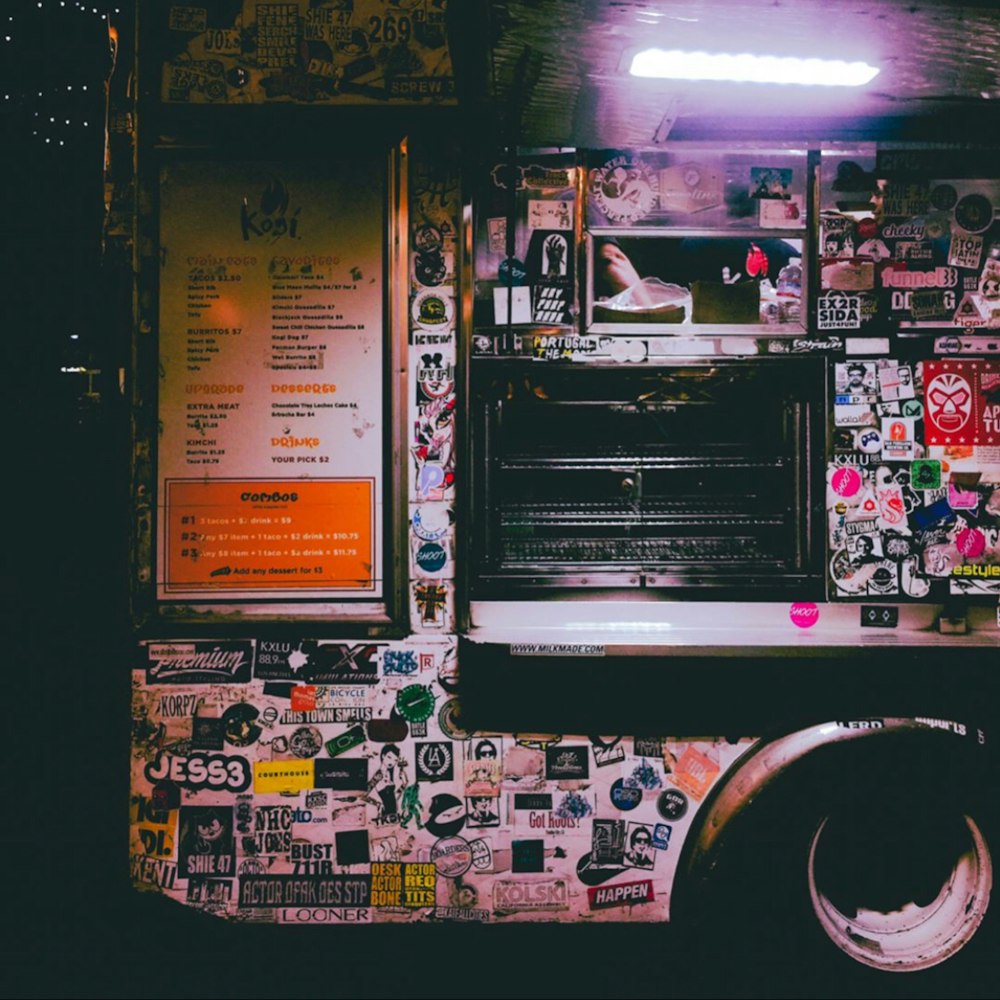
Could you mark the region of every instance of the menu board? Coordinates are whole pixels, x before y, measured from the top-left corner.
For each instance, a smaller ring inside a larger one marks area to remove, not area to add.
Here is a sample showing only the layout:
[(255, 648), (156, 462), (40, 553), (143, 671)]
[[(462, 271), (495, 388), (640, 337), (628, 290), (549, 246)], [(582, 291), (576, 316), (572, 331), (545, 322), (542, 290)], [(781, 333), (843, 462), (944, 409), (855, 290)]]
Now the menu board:
[(157, 593), (161, 599), (382, 597), (383, 418), (385, 171), (373, 158), (342, 163), (257, 163), (183, 162), (163, 167), (160, 179), (160, 290)]

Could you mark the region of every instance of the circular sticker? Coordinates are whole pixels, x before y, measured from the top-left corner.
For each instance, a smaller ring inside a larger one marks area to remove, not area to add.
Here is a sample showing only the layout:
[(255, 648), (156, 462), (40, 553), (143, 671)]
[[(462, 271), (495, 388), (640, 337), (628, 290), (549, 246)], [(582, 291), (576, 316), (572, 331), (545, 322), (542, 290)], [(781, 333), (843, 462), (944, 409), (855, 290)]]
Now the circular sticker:
[(590, 192), (597, 206), (610, 221), (617, 222), (630, 222), (639, 220), (649, 214), (657, 202), (657, 182), (655, 176), (646, 165), (623, 156), (617, 156), (599, 168), (592, 170), (590, 176)]
[(429, 686), (416, 684), (406, 686), (397, 693), (395, 707), (401, 717), (409, 723), (418, 723), (426, 721), (433, 712), (436, 698)]
[(448, 533), (451, 522), (451, 509), (443, 505), (428, 504), (415, 509), (411, 521), (413, 533), (419, 538), (425, 541), (437, 541)]
[(473, 859), (470, 844), (463, 838), (456, 836), (441, 838), (432, 846), (430, 853), (430, 860), (435, 864), (438, 874), (448, 878), (457, 878), (463, 875), (471, 868)]
[(413, 240), (415, 250), (419, 253), (428, 253), (439, 251), (443, 246), (443, 238), (439, 229), (431, 225), (422, 225), (415, 230)]
[(850, 554), (846, 549), (841, 548), (832, 556), (830, 564), (830, 575), (842, 594), (856, 594), (864, 592), (873, 569), (869, 563), (857, 567), (852, 561)]
[(421, 328), (431, 330), (441, 329), (451, 323), (454, 313), (454, 303), (451, 297), (445, 296), (435, 291), (425, 291), (420, 293), (414, 298), (411, 310), (413, 321)]
[(882, 561), (876, 565), (868, 583), (869, 593), (893, 594), (898, 592), (898, 574), (894, 562)]
[(447, 560), (447, 553), (441, 545), (435, 542), (427, 542), (420, 546), (415, 555), (416, 564), (424, 573), (436, 573), (442, 570)]
[(859, 471), (852, 467), (843, 467), (836, 469), (831, 478), (831, 486), (835, 493), (842, 497), (852, 497), (858, 493), (862, 485), (862, 477)]
[(951, 184), (941, 184), (934, 187), (930, 192), (929, 199), (932, 206), (939, 211), (949, 211), (955, 206), (958, 199), (956, 190)]
[(993, 221), (993, 207), (988, 198), (981, 194), (970, 194), (962, 198), (955, 206), (955, 220), (965, 230), (972, 233), (982, 232), (989, 228)]
[(454, 796), (446, 793), (440, 793), (433, 796), (428, 808), (428, 815), (425, 821), (426, 828), (434, 836), (440, 838), (454, 837), (464, 825), (466, 820), (465, 808), (461, 800)]
[(919, 419), (923, 418), (923, 405), (921, 401), (916, 399), (910, 399), (901, 401), (901, 416)]
[(790, 607), (789, 612), (789, 616), (792, 623), (799, 628), (804, 629), (812, 628), (817, 623), (819, 616), (819, 610), (817, 604), (810, 602), (795, 602)]
[(288, 738), (288, 748), (295, 756), (303, 759), (314, 757), (322, 750), (322, 736), (319, 730), (314, 727), (306, 726), (295, 730)]
[(881, 452), (883, 443), (881, 433), (873, 428), (866, 428), (856, 431), (856, 447), (861, 451), (868, 454), (875, 454)]
[(622, 778), (618, 778), (611, 786), (610, 796), (612, 804), (621, 811), (630, 811), (638, 807), (642, 801), (642, 791), (639, 787), (626, 786)]
[(686, 813), (688, 809), (688, 799), (683, 792), (675, 788), (668, 788), (660, 794), (657, 800), (657, 810), (664, 819), (674, 821), (681, 819)]
[(257, 741), (262, 733), (262, 728), (255, 723), (259, 716), (259, 712), (253, 705), (242, 702), (231, 706), (225, 710), (222, 716), (224, 727), (224, 739), (233, 746), (242, 747), (250, 746)]
[(959, 531), (956, 537), (956, 546), (961, 554), (967, 558), (979, 558), (985, 550), (986, 542), (985, 536), (979, 528), (970, 528)]
[(462, 727), (460, 720), (459, 702), (457, 698), (452, 698), (444, 702), (438, 714), (438, 724), (443, 734), (454, 740), (463, 740), (471, 738), (476, 732)]

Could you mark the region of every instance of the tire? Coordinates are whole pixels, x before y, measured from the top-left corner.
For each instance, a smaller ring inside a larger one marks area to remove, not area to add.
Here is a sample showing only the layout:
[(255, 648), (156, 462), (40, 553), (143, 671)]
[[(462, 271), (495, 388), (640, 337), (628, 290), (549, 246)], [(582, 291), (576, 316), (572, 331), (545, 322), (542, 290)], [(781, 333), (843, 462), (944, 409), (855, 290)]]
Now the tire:
[(996, 802), (1000, 790), (973, 758), (977, 749), (949, 735), (909, 733), (847, 745), (830, 745), (813, 752), (753, 799), (733, 820), (709, 858), (701, 860), (698, 871), (681, 871), (670, 913), (681, 934), (692, 940), (716, 968), (741, 969), (744, 984), (752, 971), (767, 976), (772, 996), (776, 977), (807, 995), (844, 995), (844, 989), (865, 990), (867, 995), (947, 995), (994, 996), (1000, 970), (996, 933), (998, 901), (989, 907), (995, 853), (1000, 857)]

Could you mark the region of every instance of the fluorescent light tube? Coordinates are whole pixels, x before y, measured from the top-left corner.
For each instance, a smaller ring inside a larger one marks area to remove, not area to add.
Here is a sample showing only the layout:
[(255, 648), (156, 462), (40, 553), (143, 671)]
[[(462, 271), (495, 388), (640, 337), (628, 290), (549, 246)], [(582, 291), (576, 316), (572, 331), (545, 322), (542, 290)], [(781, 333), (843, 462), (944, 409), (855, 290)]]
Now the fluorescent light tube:
[(715, 53), (653, 49), (636, 52), (629, 71), (633, 76), (693, 80), (836, 86), (861, 86), (871, 81), (881, 70), (862, 62), (807, 58)]

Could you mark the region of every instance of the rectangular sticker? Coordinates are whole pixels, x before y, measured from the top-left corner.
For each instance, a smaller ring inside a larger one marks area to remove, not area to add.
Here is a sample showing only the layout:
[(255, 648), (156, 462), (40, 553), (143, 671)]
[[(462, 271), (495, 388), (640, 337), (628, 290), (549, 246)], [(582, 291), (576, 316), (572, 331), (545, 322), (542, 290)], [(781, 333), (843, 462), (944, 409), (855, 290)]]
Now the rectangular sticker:
[(269, 794), (305, 790), (314, 788), (314, 760), (297, 760), (295, 761), (255, 761), (253, 765), (254, 773), (254, 794)]
[(263, 875), (241, 877), (239, 881), (239, 904), (241, 908), (296, 906), (307, 907), (326, 906), (349, 907), (366, 907), (370, 905), (371, 875), (329, 875), (321, 876)]
[(592, 887), (587, 890), (590, 909), (597, 910), (620, 906), (628, 906), (653, 902), (655, 898), (652, 880), (640, 880), (607, 886)]
[(572, 230), (573, 226), (573, 204), (568, 201), (546, 200), (537, 200), (533, 199), (528, 201), (528, 226), (532, 229)]

